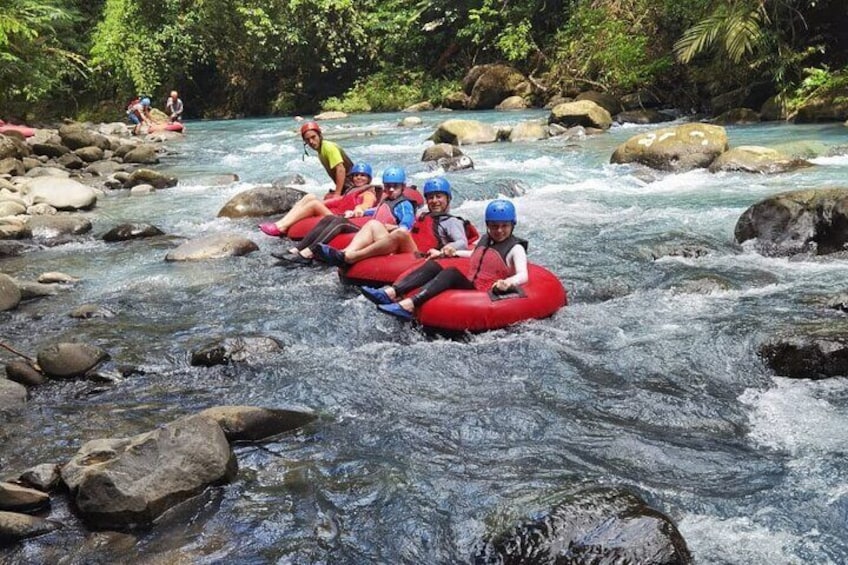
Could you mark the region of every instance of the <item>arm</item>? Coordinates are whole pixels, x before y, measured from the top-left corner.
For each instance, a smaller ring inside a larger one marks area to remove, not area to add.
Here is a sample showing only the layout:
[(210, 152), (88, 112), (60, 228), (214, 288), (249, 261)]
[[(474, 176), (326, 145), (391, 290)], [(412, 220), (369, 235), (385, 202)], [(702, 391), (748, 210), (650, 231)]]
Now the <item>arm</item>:
[(408, 201), (404, 201), (394, 208), (394, 213), (398, 224), (398, 228), (408, 232), (410, 231), (415, 220), (415, 217), (413, 205)]
[(525, 283), (529, 280), (527, 265), (527, 258), (525, 248), (521, 245), (515, 245), (507, 256), (507, 262), (513, 267), (515, 274), (501, 281), (496, 281), (495, 286), (501, 290), (505, 290)]

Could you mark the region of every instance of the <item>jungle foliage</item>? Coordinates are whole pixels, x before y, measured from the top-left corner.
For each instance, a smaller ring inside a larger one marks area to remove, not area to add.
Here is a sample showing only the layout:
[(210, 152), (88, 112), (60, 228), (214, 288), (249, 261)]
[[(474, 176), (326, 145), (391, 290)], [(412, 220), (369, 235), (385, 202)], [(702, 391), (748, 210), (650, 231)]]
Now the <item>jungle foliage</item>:
[(622, 94), (638, 90), (652, 91), (672, 105), (704, 106), (711, 96), (761, 81), (792, 104), (826, 90), (844, 88), (848, 59), (848, 19), (843, 0), (527, 0), (518, 3), (493, 0), (181, 0), (0, 0), (0, 111), (6, 116), (81, 116), (117, 119), (125, 100), (139, 92), (161, 101), (172, 87), (179, 90), (191, 118), (316, 112), (322, 108), (356, 111), (394, 110), (425, 99), (437, 104), (460, 87), (461, 78), (474, 64), (508, 62), (553, 92), (570, 93), (590, 88)]

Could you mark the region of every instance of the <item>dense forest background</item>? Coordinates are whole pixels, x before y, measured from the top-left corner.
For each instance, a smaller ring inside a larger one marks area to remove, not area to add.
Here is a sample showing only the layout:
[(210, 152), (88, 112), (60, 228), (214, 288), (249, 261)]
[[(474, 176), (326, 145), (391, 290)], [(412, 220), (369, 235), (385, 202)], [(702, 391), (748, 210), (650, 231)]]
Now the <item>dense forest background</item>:
[(825, 91), (848, 94), (848, 2), (841, 0), (463, 0), (0, 0), (0, 118), (39, 122), (64, 117), (112, 121), (121, 118), (126, 101), (137, 93), (149, 94), (160, 108), (169, 90), (179, 89), (189, 118), (311, 113), (324, 109), (367, 111), (395, 110), (426, 99), (437, 105), (461, 87), (461, 79), (474, 64), (508, 62), (541, 86), (546, 94), (570, 94), (588, 89), (624, 94), (640, 91), (651, 93), (665, 104), (689, 111), (709, 111), (713, 97), (740, 90), (778, 96), (790, 107)]

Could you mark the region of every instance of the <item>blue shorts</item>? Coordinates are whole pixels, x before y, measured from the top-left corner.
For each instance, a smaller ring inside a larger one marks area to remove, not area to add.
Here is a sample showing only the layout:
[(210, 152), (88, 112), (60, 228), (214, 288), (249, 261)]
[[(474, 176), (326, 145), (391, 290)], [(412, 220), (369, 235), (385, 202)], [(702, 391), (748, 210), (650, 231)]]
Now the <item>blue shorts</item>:
[(138, 116), (134, 113), (130, 113), (132, 114), (128, 114), (128, 118), (129, 122), (136, 125), (141, 123), (141, 121)]

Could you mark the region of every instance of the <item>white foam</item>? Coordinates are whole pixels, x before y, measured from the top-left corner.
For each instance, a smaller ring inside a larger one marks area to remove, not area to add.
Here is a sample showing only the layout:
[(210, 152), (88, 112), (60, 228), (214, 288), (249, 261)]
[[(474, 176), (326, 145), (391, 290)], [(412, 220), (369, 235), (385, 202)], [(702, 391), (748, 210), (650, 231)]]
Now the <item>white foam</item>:
[(806, 563), (801, 559), (792, 555), (794, 549), (802, 542), (808, 546), (812, 541), (782, 530), (773, 530), (746, 517), (722, 519), (713, 516), (693, 514), (685, 517), (678, 522), (678, 527), (697, 563), (739, 563), (768, 565), (775, 564), (799, 564)]

